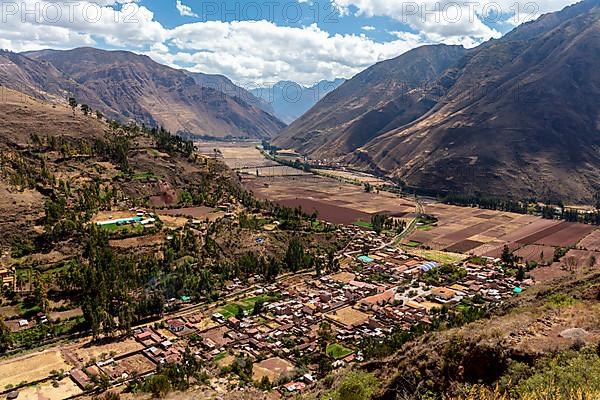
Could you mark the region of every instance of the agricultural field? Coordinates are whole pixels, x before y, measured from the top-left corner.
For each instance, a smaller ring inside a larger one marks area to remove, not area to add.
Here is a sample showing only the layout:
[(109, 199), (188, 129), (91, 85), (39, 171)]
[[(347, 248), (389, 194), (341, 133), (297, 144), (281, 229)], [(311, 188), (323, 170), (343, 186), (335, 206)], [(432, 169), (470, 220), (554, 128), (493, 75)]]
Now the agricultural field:
[(277, 297), (266, 295), (263, 295), (246, 298), (242, 300), (228, 304), (219, 309), (218, 312), (223, 315), (224, 318), (228, 318), (232, 316), (235, 316), (240, 308), (247, 312), (252, 312), (257, 302), (264, 302), (271, 301), (277, 299)]
[(600, 229), (597, 229), (584, 238), (578, 243), (577, 247), (591, 251), (600, 251)]
[[(544, 261), (551, 259), (555, 247), (565, 247), (574, 246), (581, 240), (595, 230), (593, 226), (556, 220), (546, 220), (535, 216), (489, 210), (433, 203), (426, 205), (426, 212), (436, 217), (438, 221), (428, 230), (416, 230), (405, 240), (406, 244), (418, 244), (434, 250), (441, 250), (456, 253), (466, 253), (480, 256), (499, 257), (504, 246), (508, 245), (511, 251), (515, 251), (518, 256), (522, 257), (527, 261), (540, 261), (540, 254), (544, 254)], [(590, 239), (591, 243), (597, 239)]]
[(210, 142), (198, 142), (196, 145), (202, 154), (220, 158), (231, 168), (241, 171), (243, 184), (259, 198), (270, 200), (288, 207), (301, 207), (307, 213), (317, 212), (320, 219), (337, 224), (368, 223), (373, 213), (386, 213), (396, 217), (412, 218), (416, 207), (412, 201), (387, 192), (365, 192), (362, 182), (379, 183), (378, 179), (370, 176), (342, 171), (326, 170), (328, 175), (342, 173), (338, 177), (357, 179), (357, 184), (342, 182), (338, 179), (321, 176), (278, 164), (264, 157), (256, 147), (256, 143), (244, 142), (232, 143)]
[(317, 212), (320, 218), (332, 223), (345, 224), (351, 224), (359, 221), (368, 222), (372, 214), (379, 213), (387, 213), (393, 216), (401, 217), (414, 212), (415, 206), (412, 201), (387, 192), (372, 193), (366, 193), (362, 186), (354, 185), (329, 178), (315, 175), (284, 177), (276, 177), (262, 178), (249, 175), (243, 177), (243, 184), (254, 193), (257, 197), (270, 200), (289, 207), (301, 207), (307, 213)]
[(350, 171), (335, 170), (325, 169), (314, 169), (315, 172), (322, 175), (329, 176), (362, 184), (368, 183), (375, 186), (387, 184), (385, 180), (384, 180), (368, 174)]
[(36, 382), (42, 378), (50, 376), (53, 371), (69, 371), (72, 367), (66, 361), (59, 350), (54, 349), (37, 353), (29, 354), (0, 362), (0, 389), (3, 390), (9, 385), (16, 385), (22, 383)]
[(545, 282), (572, 274), (579, 270), (586, 268), (596, 268), (600, 267), (600, 252), (590, 251), (591, 250), (571, 249), (558, 261), (554, 262), (547, 266), (536, 268), (530, 274), (537, 282)]
[(311, 175), (311, 173), (300, 170), (289, 166), (281, 165), (273, 165), (269, 166), (247, 167), (237, 169), (240, 173), (244, 174), (257, 176), (261, 177), (282, 176), (302, 176)]
[(327, 346), (326, 351), (327, 354), (334, 359), (340, 359), (345, 357), (353, 353), (353, 350), (352, 350), (341, 345), (336, 343), (334, 343)]
[(29, 386), (19, 391), (19, 400), (60, 400), (81, 394), (82, 390), (70, 379), (64, 378), (58, 381), (45, 382), (37, 385)]
[(207, 219), (212, 222), (224, 216), (225, 213), (217, 209), (212, 208), (204, 206), (198, 206), (194, 207), (189, 207), (170, 209), (157, 211), (162, 220), (165, 216), (179, 216), (201, 220)]
[(202, 141), (194, 143), (199, 153), (206, 156), (215, 157), (223, 160), (229, 168), (233, 169), (246, 168), (253, 168), (267, 166), (277, 166), (279, 164), (264, 157), (256, 147), (258, 142), (206, 142)]

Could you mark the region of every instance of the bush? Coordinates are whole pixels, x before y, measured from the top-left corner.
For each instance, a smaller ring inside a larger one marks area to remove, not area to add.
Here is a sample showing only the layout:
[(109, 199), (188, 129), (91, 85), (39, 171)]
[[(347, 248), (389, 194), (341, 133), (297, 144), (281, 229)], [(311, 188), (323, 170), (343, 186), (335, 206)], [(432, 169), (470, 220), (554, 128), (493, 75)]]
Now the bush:
[(570, 306), (575, 304), (576, 300), (571, 296), (563, 293), (560, 293), (549, 296), (546, 302), (547, 305), (553, 308), (561, 308)]
[[(543, 360), (536, 365), (536, 373), (518, 384), (515, 393), (526, 394), (531, 400), (544, 400), (552, 398), (563, 399), (578, 398), (577, 393), (582, 390), (586, 393), (600, 393), (600, 358), (593, 350), (585, 349), (580, 352), (570, 351), (562, 352), (555, 356)], [(590, 396), (589, 400), (598, 396)]]
[(345, 376), (336, 389), (323, 396), (321, 400), (367, 400), (372, 398), (379, 388), (380, 382), (375, 376), (369, 373), (360, 371), (352, 371)]

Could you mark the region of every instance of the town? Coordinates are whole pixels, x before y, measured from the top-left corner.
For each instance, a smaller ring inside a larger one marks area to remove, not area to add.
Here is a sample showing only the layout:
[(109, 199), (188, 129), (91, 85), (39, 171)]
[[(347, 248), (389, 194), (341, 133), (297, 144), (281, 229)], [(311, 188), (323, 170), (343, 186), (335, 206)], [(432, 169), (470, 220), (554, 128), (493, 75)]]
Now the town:
[[(260, 277), (248, 288), (235, 278), (227, 285), (226, 292), (234, 294), (221, 301), (202, 308), (189, 304), (189, 298), (170, 299), (168, 306), (181, 308), (159, 320), (133, 329), (131, 333), (105, 345), (98, 344), (90, 357), (90, 351), (83, 347), (68, 345), (61, 348), (61, 354), (76, 368), (55, 373), (52, 379), (70, 379), (77, 387), (74, 394), (126, 384), (135, 387), (135, 383), (166, 365), (181, 364), (186, 351), (190, 351), (202, 366), (211, 387), (220, 390), (237, 386), (253, 385), (265, 389), (275, 388), (283, 393), (302, 392), (330, 370), (365, 360), (365, 340), (382, 340), (398, 327), (408, 331), (417, 324), (428, 325), (441, 313), (445, 314), (471, 307), (493, 307), (516, 295), (533, 282), (527, 279), (518, 281), (514, 275), (505, 273), (500, 259), (480, 258), (444, 264), (407, 254), (400, 248), (386, 243), (385, 237), (357, 226), (340, 226), (335, 228), (337, 235), (353, 238), (344, 250), (335, 256), (332, 270), (322, 274), (310, 271), (292, 275), (270, 283), (260, 283)], [(137, 222), (150, 220), (140, 211)], [(239, 364), (251, 363), (252, 368), (240, 370)]]

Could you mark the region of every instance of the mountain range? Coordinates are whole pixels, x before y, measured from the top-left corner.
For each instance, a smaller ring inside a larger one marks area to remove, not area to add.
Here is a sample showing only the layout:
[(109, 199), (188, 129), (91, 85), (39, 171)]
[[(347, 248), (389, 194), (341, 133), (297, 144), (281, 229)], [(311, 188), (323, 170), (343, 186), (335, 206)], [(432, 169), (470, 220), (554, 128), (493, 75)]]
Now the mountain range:
[(494, 196), (519, 199), (530, 198), (589, 202), (600, 190), (600, 0), (586, 0), (556, 13), (546, 14), (534, 21), (523, 24), (499, 39), (488, 41), (473, 49), (445, 45), (425, 46), (372, 66), (330, 93), (309, 111), (285, 129), (273, 142), (280, 147), (292, 147), (316, 159), (333, 159), (357, 168), (376, 172), (404, 181), (407, 185), (437, 193), (458, 193), (476, 196)]
[(146, 56), (124, 51), (108, 51), (92, 48), (78, 48), (70, 51), (46, 50), (22, 53), (0, 51), (0, 84), (6, 87), (43, 100), (64, 102), (66, 97), (73, 96), (78, 102), (87, 104), (112, 119), (128, 119), (154, 126), (160, 125), (173, 132), (222, 137), (228, 136), (235, 137), (270, 138), (286, 125), (268, 112), (268, 106), (224, 77), (214, 75), (194, 74), (187, 71), (175, 69), (155, 62)]
[(339, 87), (346, 80), (339, 78), (331, 81), (323, 80), (311, 86), (304, 86), (292, 81), (281, 81), (270, 87), (264, 87), (253, 89), (250, 91), (256, 98), (261, 99), (263, 103), (270, 105), (270, 109), (265, 109), (287, 124), (292, 122), (301, 116), (330, 92)]

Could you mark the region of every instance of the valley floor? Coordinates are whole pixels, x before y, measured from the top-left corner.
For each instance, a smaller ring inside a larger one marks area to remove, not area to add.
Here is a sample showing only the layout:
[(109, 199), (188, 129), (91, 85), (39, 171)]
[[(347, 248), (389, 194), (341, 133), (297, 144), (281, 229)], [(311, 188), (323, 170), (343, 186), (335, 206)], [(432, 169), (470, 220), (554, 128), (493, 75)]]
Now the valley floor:
[[(168, 300), (180, 307), (149, 323), (135, 326), (132, 334), (92, 343), (90, 337), (63, 340), (39, 352), (30, 352), (0, 361), (0, 392), (6, 394), (18, 389), (22, 398), (41, 396), (58, 400), (86, 393), (100, 384), (120, 390), (157, 371), (164, 363), (181, 362), (188, 348), (204, 364), (208, 385), (198, 389), (208, 398), (220, 393), (238, 394), (241, 399), (257, 390), (242, 382), (235, 369), (248, 358), (252, 364), (248, 380), (263, 389), (274, 387), (282, 394), (309, 391), (326, 371), (362, 362), (378, 349), (375, 343), (402, 329), (408, 332), (476, 318), (483, 309), (493, 309), (514, 300), (540, 282), (592, 266), (600, 260), (600, 237), (595, 227), (525, 215), (425, 202), (381, 190), (376, 179), (328, 170), (326, 176), (279, 165), (264, 157), (254, 144), (208, 143), (197, 145), (204, 156), (220, 158), (238, 173), (243, 185), (259, 197), (290, 207), (301, 207), (306, 214), (314, 213), (323, 222), (312, 222), (330, 227), (334, 236), (348, 244), (335, 255), (335, 266), (325, 271), (306, 270), (282, 275), (272, 283), (254, 281), (244, 284), (235, 278), (226, 284), (226, 296), (218, 301), (194, 304), (185, 298)], [(239, 209), (221, 210), (198, 207), (158, 212), (163, 223), (174, 229), (197, 225), (200, 219), (241, 218)], [(110, 246), (125, 249), (165, 240), (161, 232), (111, 241)], [(97, 215), (94, 221), (122, 229), (121, 222), (135, 217), (135, 211)], [(562, 329), (538, 327), (551, 339), (565, 345), (581, 337)], [(387, 214), (391, 223), (380, 234), (373, 232), (374, 214)], [(578, 323), (589, 341), (600, 337), (597, 325)], [(502, 259), (505, 246), (519, 257), (510, 268)], [(261, 226), (263, 232), (278, 232), (276, 221)], [(256, 249), (264, 247), (265, 236), (255, 233)], [(527, 261), (527, 275), (518, 276)]]

